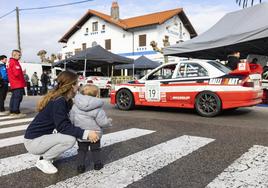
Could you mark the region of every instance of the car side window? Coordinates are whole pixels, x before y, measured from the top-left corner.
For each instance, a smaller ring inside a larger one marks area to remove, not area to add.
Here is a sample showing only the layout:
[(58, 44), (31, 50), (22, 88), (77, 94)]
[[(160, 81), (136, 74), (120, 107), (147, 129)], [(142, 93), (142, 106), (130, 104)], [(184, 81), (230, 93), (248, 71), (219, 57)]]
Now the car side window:
[(206, 69), (200, 65), (196, 63), (181, 63), (178, 69), (177, 73), (176, 78), (186, 78), (197, 77), (201, 77), (208, 76), (208, 73)]
[(172, 65), (167, 65), (157, 70), (148, 76), (147, 80), (156, 80), (171, 79), (173, 74), (176, 67), (176, 64)]

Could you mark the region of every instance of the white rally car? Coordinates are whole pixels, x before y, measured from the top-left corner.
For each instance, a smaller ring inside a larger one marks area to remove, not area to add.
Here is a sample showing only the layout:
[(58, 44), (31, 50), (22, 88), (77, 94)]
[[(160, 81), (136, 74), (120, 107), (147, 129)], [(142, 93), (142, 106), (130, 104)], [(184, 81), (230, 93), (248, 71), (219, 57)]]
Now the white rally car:
[(79, 85), (89, 84), (93, 84), (97, 86), (100, 90), (102, 96), (108, 96), (110, 92), (111, 86), (111, 78), (106, 76), (101, 72), (86, 71), (86, 76), (85, 78), (82, 74), (84, 73), (80, 72), (77, 74), (81, 75), (79, 77)]
[(237, 70), (232, 71), (220, 63), (215, 61), (190, 60), (173, 63), (164, 64), (152, 71), (141, 79), (124, 84), (116, 85), (114, 90), (111, 91), (111, 104), (116, 104), (120, 110), (129, 110), (136, 106), (153, 106), (166, 107), (189, 108), (195, 109), (201, 116), (211, 117), (217, 115), (224, 109), (234, 109), (240, 107), (253, 106), (262, 102), (262, 97), (263, 93), (260, 82), (261, 76), (260, 74), (251, 74), (247, 63), (240, 63)]

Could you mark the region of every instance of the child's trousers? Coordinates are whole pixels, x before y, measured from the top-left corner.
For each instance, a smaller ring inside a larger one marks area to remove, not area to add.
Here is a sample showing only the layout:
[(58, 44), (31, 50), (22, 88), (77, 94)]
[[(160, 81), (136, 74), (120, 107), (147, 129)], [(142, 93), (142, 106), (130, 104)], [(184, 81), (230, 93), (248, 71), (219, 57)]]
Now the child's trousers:
[(86, 159), (87, 153), (89, 150), (89, 145), (90, 147), (90, 151), (92, 152), (92, 156), (94, 164), (102, 163), (101, 162), (101, 155), (100, 140), (95, 143), (87, 142), (79, 142), (78, 140), (78, 156), (77, 158), (78, 162), (78, 166), (85, 165), (85, 161)]

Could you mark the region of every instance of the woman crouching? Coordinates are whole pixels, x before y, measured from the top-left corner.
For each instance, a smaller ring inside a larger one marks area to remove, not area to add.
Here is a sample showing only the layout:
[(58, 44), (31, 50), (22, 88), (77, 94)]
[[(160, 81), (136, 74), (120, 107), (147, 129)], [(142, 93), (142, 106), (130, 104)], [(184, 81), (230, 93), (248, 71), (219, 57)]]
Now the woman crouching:
[[(57, 82), (58, 84), (55, 89), (50, 92), (46, 95), (39, 101), (37, 109), (39, 113), (30, 124), (26, 131), (24, 138), (25, 138), (24, 143), (25, 147), (29, 153), (34, 154), (40, 156), (35, 166), (39, 169), (45, 173), (49, 174), (53, 174), (58, 171), (56, 167), (52, 164), (53, 159), (54, 159), (65, 151), (73, 147), (76, 141), (76, 138), (87, 140), (94, 143), (99, 140), (98, 134), (94, 131), (85, 130), (74, 126), (71, 122), (69, 118), (69, 112), (71, 108), (72, 104), (72, 99), (75, 95), (78, 89), (78, 77), (74, 72), (64, 71), (59, 74), (57, 78)], [(53, 129), (57, 130), (57, 133), (53, 134)]]

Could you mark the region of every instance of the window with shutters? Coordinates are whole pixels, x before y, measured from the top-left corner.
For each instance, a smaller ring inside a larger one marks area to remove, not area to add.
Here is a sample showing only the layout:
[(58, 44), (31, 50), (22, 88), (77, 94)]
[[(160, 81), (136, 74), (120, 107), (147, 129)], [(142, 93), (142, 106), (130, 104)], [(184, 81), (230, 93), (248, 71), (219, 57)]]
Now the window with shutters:
[(92, 30), (93, 32), (98, 31), (98, 22), (93, 22), (92, 25)]
[(139, 45), (140, 47), (145, 46), (146, 46), (146, 34), (142, 35), (139, 35)]
[(105, 49), (107, 50), (111, 50), (111, 39), (107, 39), (106, 41), (105, 39)]
[(85, 33), (84, 35), (88, 35), (89, 30), (90, 29), (86, 28)]

